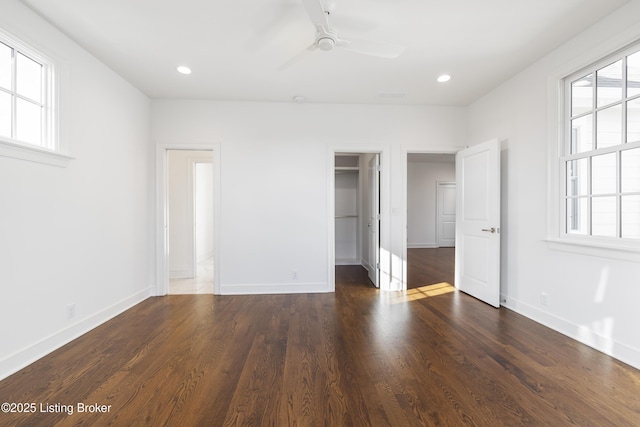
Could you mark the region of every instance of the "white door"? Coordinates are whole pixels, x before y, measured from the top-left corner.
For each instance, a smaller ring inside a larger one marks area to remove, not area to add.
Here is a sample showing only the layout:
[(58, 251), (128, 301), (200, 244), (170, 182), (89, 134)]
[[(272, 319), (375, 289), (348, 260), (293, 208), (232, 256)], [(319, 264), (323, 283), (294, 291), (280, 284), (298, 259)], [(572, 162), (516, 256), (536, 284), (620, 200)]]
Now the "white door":
[(455, 279), (455, 287), (495, 307), (500, 307), (500, 145), (497, 139), (468, 148), (457, 153), (456, 158), (457, 204)]
[(437, 185), (437, 241), (438, 247), (455, 247), (455, 242), (456, 207), (456, 182), (438, 182)]
[(379, 248), (380, 244), (380, 199), (379, 195), (380, 181), (379, 158), (379, 154), (376, 154), (369, 160), (367, 169), (369, 188), (369, 198), (370, 202), (368, 223), (369, 243), (369, 278), (373, 283), (375, 287), (379, 287), (380, 273), (380, 252)]

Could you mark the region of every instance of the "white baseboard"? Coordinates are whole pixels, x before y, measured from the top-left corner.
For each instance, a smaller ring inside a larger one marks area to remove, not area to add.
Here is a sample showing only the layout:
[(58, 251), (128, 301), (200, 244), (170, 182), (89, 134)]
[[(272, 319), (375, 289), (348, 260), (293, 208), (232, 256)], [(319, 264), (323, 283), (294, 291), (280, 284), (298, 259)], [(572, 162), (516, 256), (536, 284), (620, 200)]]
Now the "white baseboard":
[(0, 360), (0, 380), (5, 378), (24, 368), (34, 362), (102, 324), (132, 307), (147, 299), (151, 294), (151, 288), (139, 292), (127, 298), (85, 318), (39, 341)]
[(221, 285), (220, 289), (221, 295), (242, 295), (265, 294), (278, 294), (301, 293), (325, 293), (329, 292), (327, 283), (286, 283), (284, 284), (251, 284)]
[(335, 265), (361, 265), (361, 261), (357, 259), (335, 258)]
[(409, 249), (428, 248), (438, 248), (438, 245), (433, 243), (414, 243), (410, 244), (407, 244), (407, 248)]
[(552, 329), (575, 340), (623, 362), (640, 370), (640, 350), (601, 335), (594, 331), (587, 328), (583, 325), (578, 325), (556, 316), (548, 313), (528, 304), (506, 296), (501, 295), (501, 304), (507, 308), (512, 310), (528, 318)]

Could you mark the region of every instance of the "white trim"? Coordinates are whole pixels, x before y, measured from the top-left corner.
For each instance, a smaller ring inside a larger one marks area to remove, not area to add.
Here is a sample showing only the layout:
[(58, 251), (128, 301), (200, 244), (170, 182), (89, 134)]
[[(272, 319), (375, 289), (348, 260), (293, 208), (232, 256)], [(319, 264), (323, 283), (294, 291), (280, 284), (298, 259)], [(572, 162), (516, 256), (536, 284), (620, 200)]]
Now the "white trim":
[(101, 310), (71, 325), (40, 340), (0, 360), (0, 380), (1, 380), (20, 370), (86, 333), (145, 300), (151, 296), (151, 289), (149, 288), (138, 292), (135, 294)]
[(350, 258), (337, 258), (335, 261), (335, 265), (362, 265), (362, 260), (358, 259)]
[(627, 49), (633, 44), (640, 41), (640, 24), (636, 24), (617, 35), (598, 44), (592, 46), (547, 76), (547, 147), (548, 151), (547, 190), (547, 236), (545, 240), (548, 244), (549, 249), (585, 255), (637, 262), (640, 258), (640, 245), (634, 239), (625, 239), (615, 238), (616, 242), (609, 242), (595, 236), (590, 236), (586, 239), (582, 239), (578, 236), (566, 235), (563, 230), (564, 226), (563, 189), (564, 178), (561, 158), (567, 155), (562, 151), (564, 138), (564, 114), (566, 107), (564, 79), (586, 68), (594, 66), (603, 60)]
[(26, 145), (4, 139), (0, 139), (0, 156), (8, 157), (23, 160), (44, 164), (60, 167), (67, 167), (70, 160), (73, 160), (74, 158), (65, 154), (47, 149), (34, 145)]
[[(39, 144), (33, 144), (21, 141), (12, 136), (3, 138), (2, 143), (14, 143), (25, 148), (34, 148), (36, 153), (41, 150), (57, 153), (63, 153), (63, 145), (60, 140), (61, 135), (60, 130), (60, 86), (60, 80), (67, 74), (64, 62), (52, 56), (40, 47), (35, 47), (24, 41), (24, 38), (17, 36), (3, 28), (0, 28), (0, 41), (29, 59), (40, 64), (42, 68), (42, 89), (41, 93), (42, 99), (37, 102), (32, 99), (24, 97), (15, 92), (15, 87), (10, 88), (7, 93), (16, 98), (24, 99), (29, 102), (44, 108), (43, 115), (41, 119), (41, 140)], [(59, 166), (67, 166), (52, 157), (30, 155), (28, 151), (19, 150), (23, 152), (19, 156), (7, 154), (0, 150), (0, 155)], [(12, 129), (16, 126), (15, 115), (12, 121)], [(12, 112), (16, 105), (12, 105)], [(12, 79), (17, 78), (13, 75)]]
[(167, 159), (167, 150), (193, 150), (212, 151), (213, 157), (212, 162), (214, 170), (213, 197), (213, 250), (214, 272), (214, 294), (221, 294), (220, 271), (220, 228), (221, 200), (220, 196), (221, 180), (221, 145), (217, 143), (189, 144), (171, 143), (156, 143), (156, 252), (155, 256), (156, 264), (156, 281), (153, 295), (158, 296), (167, 295), (169, 275), (166, 218)]
[(625, 344), (619, 342), (614, 339), (597, 334), (585, 325), (576, 324), (559, 317), (546, 312), (528, 304), (513, 298), (501, 294), (501, 301), (503, 306), (511, 310), (566, 336), (630, 365), (636, 368), (640, 369), (640, 349), (631, 347)]
[(305, 293), (321, 293), (334, 292), (327, 289), (326, 283), (286, 283), (282, 284), (237, 284), (221, 285), (219, 294), (224, 295), (253, 295), (282, 294)]
[(408, 244), (406, 245), (408, 249), (418, 249), (425, 248), (423, 249), (432, 248), (438, 248), (439, 246), (435, 243), (414, 243), (412, 244)]
[(640, 263), (640, 249), (636, 243), (634, 247), (605, 243), (596, 238), (590, 239), (579, 239), (561, 238), (553, 239), (549, 238), (545, 240), (549, 249), (557, 251), (568, 252), (591, 256), (627, 261)]

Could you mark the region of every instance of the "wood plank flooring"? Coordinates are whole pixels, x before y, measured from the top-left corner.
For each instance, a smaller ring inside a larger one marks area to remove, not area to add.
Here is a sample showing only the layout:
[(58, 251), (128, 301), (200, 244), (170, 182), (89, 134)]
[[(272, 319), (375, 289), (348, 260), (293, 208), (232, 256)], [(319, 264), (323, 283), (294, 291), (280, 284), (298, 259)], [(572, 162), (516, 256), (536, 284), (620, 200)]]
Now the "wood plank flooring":
[[(506, 309), (495, 309), (445, 285), (424, 286), (404, 292), (382, 293), (369, 286), (362, 267), (337, 267), (336, 294), (309, 294), (252, 296), (177, 295), (149, 299), (0, 383), (0, 402), (37, 403), (38, 411), (28, 414), (0, 413), (1, 426), (485, 426), (640, 426), (640, 372)], [(77, 413), (77, 403), (109, 405), (106, 413)], [(67, 404), (74, 414), (57, 410)], [(53, 410), (41, 413), (40, 403)]]
[(407, 272), (407, 288), (411, 289), (439, 283), (447, 283), (454, 286), (455, 256), (455, 248), (410, 248), (407, 252), (407, 263), (408, 267)]

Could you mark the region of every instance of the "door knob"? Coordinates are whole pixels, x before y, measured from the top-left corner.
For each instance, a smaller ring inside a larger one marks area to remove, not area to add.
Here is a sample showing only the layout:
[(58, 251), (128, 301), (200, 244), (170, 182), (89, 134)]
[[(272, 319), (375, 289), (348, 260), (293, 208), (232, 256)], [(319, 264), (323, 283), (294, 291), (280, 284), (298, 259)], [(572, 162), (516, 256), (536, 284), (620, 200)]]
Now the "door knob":
[(491, 229), (482, 229), (482, 231), (487, 232), (495, 233), (496, 232), (496, 228), (494, 227), (489, 228)]

